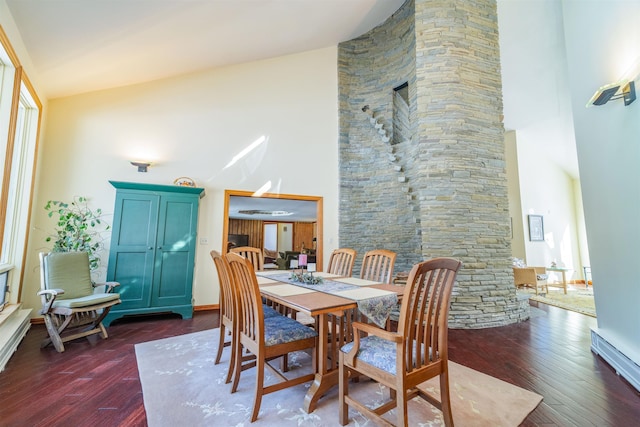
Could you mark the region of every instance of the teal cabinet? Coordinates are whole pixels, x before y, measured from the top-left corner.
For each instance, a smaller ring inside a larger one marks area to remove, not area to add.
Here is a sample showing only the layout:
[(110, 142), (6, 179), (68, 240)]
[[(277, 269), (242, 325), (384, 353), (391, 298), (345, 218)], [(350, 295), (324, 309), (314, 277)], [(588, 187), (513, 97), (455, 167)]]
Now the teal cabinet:
[(191, 318), (193, 310), (192, 297), (193, 276), (195, 259), (199, 199), (205, 195), (202, 188), (109, 181), (117, 189), (107, 274), (107, 280), (121, 282), (117, 290), (121, 296), (122, 303), (114, 307), (104, 321), (107, 326), (115, 319), (129, 315), (170, 312), (178, 313), (184, 318)]

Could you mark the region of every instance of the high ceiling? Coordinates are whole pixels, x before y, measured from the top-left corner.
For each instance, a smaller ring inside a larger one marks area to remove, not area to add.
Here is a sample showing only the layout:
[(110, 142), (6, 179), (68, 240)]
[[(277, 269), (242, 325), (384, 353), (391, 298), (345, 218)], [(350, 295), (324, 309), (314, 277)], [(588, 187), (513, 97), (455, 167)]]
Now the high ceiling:
[[(403, 0), (56, 0), (5, 0), (19, 30), (37, 75), (38, 86), (49, 99), (144, 82), (219, 67), (332, 46), (360, 35), (383, 22), (403, 4)], [(534, 140), (541, 152), (573, 176), (578, 177), (577, 160), (567, 86), (562, 34), (560, 2), (549, 2), (542, 9), (538, 0), (498, 0), (505, 128), (518, 130), (520, 139)]]
[(229, 65), (328, 47), (361, 35), (381, 23), (401, 6), (404, 0), (126, 0), (6, 0), (49, 99), (102, 89), (132, 84)]

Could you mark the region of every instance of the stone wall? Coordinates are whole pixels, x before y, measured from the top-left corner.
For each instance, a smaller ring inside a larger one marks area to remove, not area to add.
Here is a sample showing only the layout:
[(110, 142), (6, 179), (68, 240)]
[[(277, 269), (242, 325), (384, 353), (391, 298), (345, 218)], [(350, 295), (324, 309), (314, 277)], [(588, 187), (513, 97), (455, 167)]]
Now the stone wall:
[[(439, 256), (452, 256), (464, 261), (452, 298), (450, 327), (481, 328), (513, 323), (527, 317), (527, 307), (517, 301), (511, 273), (511, 254), (507, 188), (503, 137), (501, 85), (496, 0), (455, 1), (409, 0), (383, 24), (364, 35), (339, 45), (340, 142), (340, 246), (357, 249), (359, 262), (364, 251), (382, 247), (399, 253), (395, 271), (409, 270), (415, 262)], [(408, 82), (409, 122), (401, 124), (410, 137), (400, 142), (394, 139), (394, 88)]]

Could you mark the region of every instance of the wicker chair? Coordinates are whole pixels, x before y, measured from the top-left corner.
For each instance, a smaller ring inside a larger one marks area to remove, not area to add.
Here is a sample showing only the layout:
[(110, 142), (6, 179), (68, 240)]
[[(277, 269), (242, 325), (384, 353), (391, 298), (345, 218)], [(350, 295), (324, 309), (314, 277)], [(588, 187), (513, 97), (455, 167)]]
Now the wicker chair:
[[(548, 291), (546, 267), (513, 267), (514, 281), (516, 288), (532, 288), (535, 290), (535, 294), (538, 295), (540, 289), (547, 293)], [(566, 287), (565, 292), (566, 294)]]

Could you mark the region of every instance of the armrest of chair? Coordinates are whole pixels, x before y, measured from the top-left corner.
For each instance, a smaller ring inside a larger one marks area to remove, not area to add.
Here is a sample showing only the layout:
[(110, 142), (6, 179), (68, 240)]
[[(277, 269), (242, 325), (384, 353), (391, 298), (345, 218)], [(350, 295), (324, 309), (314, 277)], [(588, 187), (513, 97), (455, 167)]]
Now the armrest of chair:
[(44, 289), (46, 290), (41, 290), (37, 292), (37, 295), (46, 295), (55, 296), (59, 294), (64, 294), (64, 290), (62, 289)]
[(64, 294), (64, 290), (55, 288), (56, 289), (46, 289), (38, 291), (37, 295), (41, 296), (43, 305), (42, 309), (40, 310), (40, 314), (45, 314), (49, 312), (58, 294), (59, 295)]
[(533, 267), (537, 275), (545, 275), (547, 274), (546, 269), (546, 267)]
[(348, 364), (353, 366), (355, 357), (360, 347), (360, 331), (398, 344), (403, 342), (403, 337), (396, 332), (391, 332), (373, 325), (360, 322), (355, 322), (352, 324), (354, 339), (354, 344), (352, 348), (344, 357)]
[[(92, 284), (94, 288), (94, 292), (95, 294), (97, 290), (100, 293), (111, 293), (114, 289), (116, 287), (120, 286), (120, 282), (111, 281), (110, 282), (106, 282), (94, 283)], [(103, 289), (99, 290), (98, 289), (99, 287), (103, 287)]]

